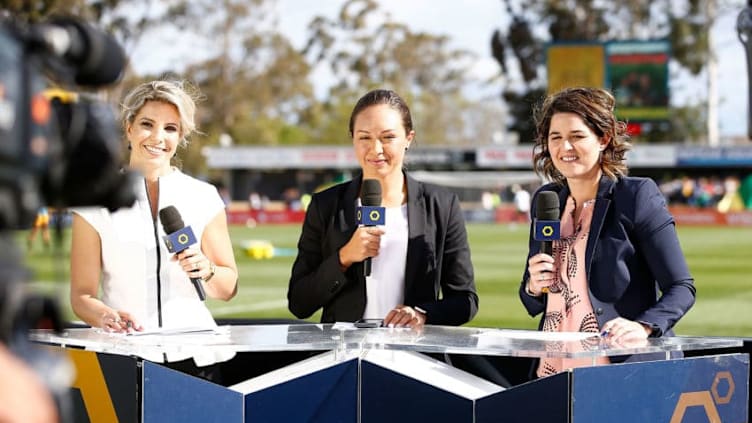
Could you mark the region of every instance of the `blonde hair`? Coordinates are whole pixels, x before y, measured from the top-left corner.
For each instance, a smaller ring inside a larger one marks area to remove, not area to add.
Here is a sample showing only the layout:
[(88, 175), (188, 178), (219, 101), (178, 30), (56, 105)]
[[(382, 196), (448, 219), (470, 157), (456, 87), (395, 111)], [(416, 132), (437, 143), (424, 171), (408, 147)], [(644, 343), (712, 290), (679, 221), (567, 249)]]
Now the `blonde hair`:
[(121, 105), (121, 120), (124, 131), (131, 124), (142, 107), (149, 101), (158, 101), (173, 105), (177, 108), (180, 119), (180, 128), (181, 146), (187, 146), (189, 135), (196, 131), (195, 115), (196, 107), (196, 102), (202, 98), (198, 90), (186, 81), (155, 80), (138, 85), (125, 96)]

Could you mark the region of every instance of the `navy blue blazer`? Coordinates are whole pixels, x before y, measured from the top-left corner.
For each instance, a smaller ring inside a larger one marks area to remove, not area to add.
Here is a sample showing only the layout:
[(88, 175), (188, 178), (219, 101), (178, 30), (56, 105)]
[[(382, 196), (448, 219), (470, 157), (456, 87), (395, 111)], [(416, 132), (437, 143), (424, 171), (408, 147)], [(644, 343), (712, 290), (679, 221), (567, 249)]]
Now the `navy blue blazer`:
[[(676, 233), (674, 220), (668, 211), (664, 197), (653, 180), (648, 178), (624, 177), (614, 181), (605, 176), (600, 181), (586, 249), (586, 271), (590, 300), (600, 328), (609, 320), (620, 317), (649, 324), (653, 329), (651, 336), (673, 335), (671, 329), (694, 304), (696, 290)], [(524, 292), (529, 275), (526, 263), (519, 293), (522, 302), (530, 315), (534, 316), (545, 311), (547, 296), (533, 297)], [(548, 184), (537, 190), (533, 197), (533, 205), (541, 191), (553, 191), (558, 193), (562, 212), (570, 192), (566, 185)], [(540, 252), (540, 243), (533, 240), (531, 231), (528, 258)], [(535, 219), (535, 206), (530, 215)], [(544, 323), (542, 318), (539, 327)]]
[[(463, 215), (456, 195), (439, 187), (419, 182), (406, 173), (407, 193), (407, 214), (409, 233), (405, 271), (405, 305), (419, 307), (426, 311), (426, 324), (461, 325), (471, 320), (478, 311), (478, 300)], [(299, 318), (307, 318), (323, 307), (321, 322), (354, 321), (362, 317), (366, 304), (366, 288), (362, 262), (353, 264), (343, 273), (340, 268), (338, 252), (350, 239), (357, 227), (356, 208), (362, 178), (360, 174), (354, 179), (313, 195), (307, 212), (298, 244), (298, 254), (293, 266), (288, 291), (288, 309)]]

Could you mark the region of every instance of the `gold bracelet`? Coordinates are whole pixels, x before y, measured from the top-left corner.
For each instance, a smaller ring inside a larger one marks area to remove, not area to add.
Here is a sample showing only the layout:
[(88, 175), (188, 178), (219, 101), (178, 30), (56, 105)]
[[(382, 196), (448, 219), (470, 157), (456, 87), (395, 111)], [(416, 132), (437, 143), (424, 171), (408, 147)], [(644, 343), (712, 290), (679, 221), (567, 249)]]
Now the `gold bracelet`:
[(215, 263), (210, 261), (210, 273), (204, 280), (204, 282), (209, 282), (211, 278), (215, 275), (216, 271), (216, 267)]

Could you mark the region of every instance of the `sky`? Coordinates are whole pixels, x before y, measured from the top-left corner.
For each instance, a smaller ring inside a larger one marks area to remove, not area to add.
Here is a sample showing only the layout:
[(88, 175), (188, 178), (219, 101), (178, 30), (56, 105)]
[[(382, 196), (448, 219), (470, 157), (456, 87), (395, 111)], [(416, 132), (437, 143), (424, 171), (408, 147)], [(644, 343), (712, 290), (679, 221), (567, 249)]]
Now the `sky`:
[[(499, 66), (490, 54), (490, 36), (496, 28), (506, 29), (506, 13), (503, 2), (499, 0), (379, 0), (381, 9), (389, 12), (394, 20), (405, 23), (414, 30), (450, 36), (452, 47), (465, 49), (475, 52), (478, 58), (471, 70), (480, 80), (499, 76)], [(718, 59), (719, 129), (722, 137), (745, 136), (747, 130), (748, 98), (747, 67), (744, 47), (739, 40), (735, 29), (737, 16), (746, 2), (742, 0), (731, 0), (731, 5), (723, 8), (713, 28), (714, 43)], [(296, 47), (301, 48), (305, 45), (308, 24), (315, 15), (335, 16), (345, 0), (277, 0), (278, 29), (288, 37)], [(702, 102), (707, 96), (707, 81), (704, 73), (695, 79), (679, 72), (671, 67), (670, 91), (673, 105)], [(141, 57), (133, 63), (138, 73), (157, 72), (169, 69), (177, 58), (179, 48), (167, 53), (160, 49), (155, 49), (152, 38), (141, 43), (134, 52), (134, 57)], [(330, 81), (327, 70), (322, 67), (315, 71), (313, 81)], [(489, 97), (497, 94), (501, 87), (488, 92), (477, 92), (470, 95)], [(316, 85), (317, 93), (323, 94), (326, 89), (326, 83)]]

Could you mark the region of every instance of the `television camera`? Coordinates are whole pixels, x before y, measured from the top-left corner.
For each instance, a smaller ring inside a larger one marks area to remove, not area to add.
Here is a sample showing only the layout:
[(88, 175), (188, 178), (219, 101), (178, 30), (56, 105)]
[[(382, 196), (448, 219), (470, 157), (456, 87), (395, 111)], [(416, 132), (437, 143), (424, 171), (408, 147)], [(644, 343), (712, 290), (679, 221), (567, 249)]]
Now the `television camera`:
[[(122, 170), (120, 136), (111, 106), (75, 94), (59, 87), (99, 87), (120, 80), (125, 61), (124, 52), (112, 37), (79, 20), (71, 18), (56, 18), (43, 23), (27, 24), (0, 17), (0, 261), (3, 265), (3, 274), (0, 278), (0, 341), (44, 377), (53, 377), (57, 372), (50, 371), (55, 362), (33, 347), (27, 339), (29, 329), (43, 327), (62, 330), (62, 323), (54, 300), (28, 293), (23, 282), (28, 279), (27, 272), (20, 263), (22, 258), (13, 241), (12, 230), (29, 228), (39, 208), (45, 206), (59, 210), (74, 206), (102, 206), (112, 210), (134, 203), (132, 174)], [(55, 381), (46, 381), (52, 392), (57, 396)]]

